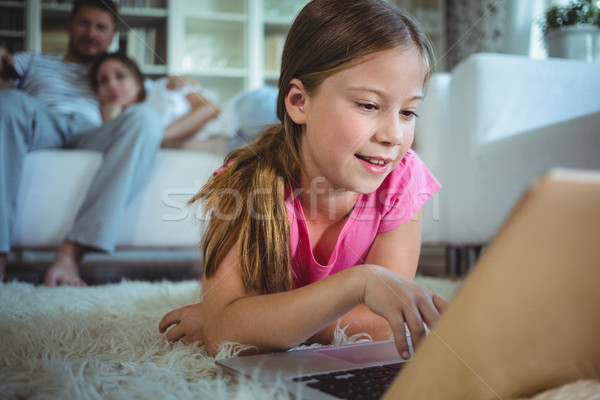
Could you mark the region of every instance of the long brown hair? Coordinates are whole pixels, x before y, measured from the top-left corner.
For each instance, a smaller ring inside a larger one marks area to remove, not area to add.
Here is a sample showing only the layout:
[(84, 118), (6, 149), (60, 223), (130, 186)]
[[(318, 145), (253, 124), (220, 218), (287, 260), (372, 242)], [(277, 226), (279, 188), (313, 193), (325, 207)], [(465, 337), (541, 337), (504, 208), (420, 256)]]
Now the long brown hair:
[(225, 159), (225, 168), (211, 179), (189, 202), (203, 203), (205, 213), (213, 211), (202, 241), (205, 277), (214, 275), (222, 258), (236, 242), (242, 282), (246, 289), (260, 293), (274, 293), (289, 290), (292, 286), (292, 274), (288, 215), (285, 204), (285, 195), (290, 195), (299, 182), (302, 165), (300, 157), (300, 146), (302, 138), (302, 126), (294, 123), (286, 112), (285, 101), (290, 82), (294, 77), (301, 81), (308, 94), (314, 93), (326, 78), (361, 61), (363, 57), (376, 52), (396, 48), (408, 49), (415, 47), (421, 52), (425, 74), (423, 84), (427, 81), (430, 74), (433, 55), (430, 42), (411, 18), (383, 1), (377, 0), (313, 0), (302, 9), (289, 31), (282, 55), (277, 114), (282, 123), (270, 126), (250, 145), (232, 152)]

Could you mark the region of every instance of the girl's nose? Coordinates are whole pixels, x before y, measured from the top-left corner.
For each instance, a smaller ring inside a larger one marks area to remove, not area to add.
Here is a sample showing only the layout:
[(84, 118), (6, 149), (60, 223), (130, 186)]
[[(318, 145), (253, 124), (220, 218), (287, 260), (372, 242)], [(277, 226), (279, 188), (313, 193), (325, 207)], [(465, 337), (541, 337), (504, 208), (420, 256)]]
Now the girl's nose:
[(381, 120), (377, 129), (376, 138), (377, 141), (383, 144), (391, 146), (401, 145), (403, 143), (404, 139), (403, 129), (405, 128), (401, 121), (399, 116), (392, 113), (387, 113)]

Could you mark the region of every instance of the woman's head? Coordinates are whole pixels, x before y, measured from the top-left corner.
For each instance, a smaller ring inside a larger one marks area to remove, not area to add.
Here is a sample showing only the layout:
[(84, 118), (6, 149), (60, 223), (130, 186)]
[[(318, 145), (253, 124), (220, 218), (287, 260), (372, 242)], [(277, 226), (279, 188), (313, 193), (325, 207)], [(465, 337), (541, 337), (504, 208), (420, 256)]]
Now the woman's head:
[(126, 107), (144, 100), (146, 96), (146, 92), (144, 86), (144, 78), (137, 64), (123, 53), (118, 52), (104, 54), (98, 57), (90, 68), (90, 78), (93, 89), (97, 92), (101, 102), (117, 102)]
[(397, 48), (408, 50), (416, 47), (422, 58), (423, 66), (423, 86), (427, 82), (432, 68), (433, 54), (431, 43), (412, 19), (392, 6), (380, 0), (313, 0), (299, 13), (288, 34), (282, 57), (282, 66), (279, 81), (279, 95), (277, 107), (278, 116), (287, 128), (293, 130), (297, 139), (301, 133), (301, 127), (295, 124), (286, 114), (285, 97), (288, 93), (290, 81), (295, 78), (299, 79), (308, 93), (314, 92), (327, 77), (357, 63), (366, 56), (379, 51)]

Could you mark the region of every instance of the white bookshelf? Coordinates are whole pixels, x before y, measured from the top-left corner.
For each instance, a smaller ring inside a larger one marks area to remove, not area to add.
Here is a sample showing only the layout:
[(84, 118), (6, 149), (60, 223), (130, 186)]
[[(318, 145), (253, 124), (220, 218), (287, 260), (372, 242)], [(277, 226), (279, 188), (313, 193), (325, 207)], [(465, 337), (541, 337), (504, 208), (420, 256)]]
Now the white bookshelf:
[(197, 79), (211, 97), (218, 103), (222, 103), (240, 91), (257, 88), (267, 84), (276, 85), (279, 72), (279, 61), (284, 40), (295, 16), (307, 0), (182, 0), (172, 4), (169, 22), (169, 58), (174, 61), (171, 65), (171, 74), (190, 75)]
[[(118, 0), (120, 18), (119, 31), (113, 44), (111, 50), (123, 49), (138, 62), (143, 73), (150, 76), (165, 75), (168, 71), (167, 46), (168, 48), (167, 32), (169, 0), (164, 0)], [(25, 15), (26, 39), (23, 49), (42, 53), (62, 55), (66, 52), (68, 43), (68, 34), (66, 28), (72, 6), (72, 0), (26, 0), (25, 5)]]

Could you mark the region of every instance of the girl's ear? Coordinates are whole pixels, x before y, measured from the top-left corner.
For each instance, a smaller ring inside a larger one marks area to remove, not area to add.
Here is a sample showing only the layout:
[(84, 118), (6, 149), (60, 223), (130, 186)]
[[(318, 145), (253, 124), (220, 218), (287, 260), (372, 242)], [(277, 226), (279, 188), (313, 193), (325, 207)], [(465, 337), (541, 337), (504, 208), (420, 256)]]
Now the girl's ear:
[(305, 107), (307, 99), (307, 95), (302, 83), (299, 79), (295, 78), (290, 81), (289, 87), (290, 88), (285, 98), (285, 104), (287, 112), (290, 117), (297, 125), (306, 124), (306, 114)]

